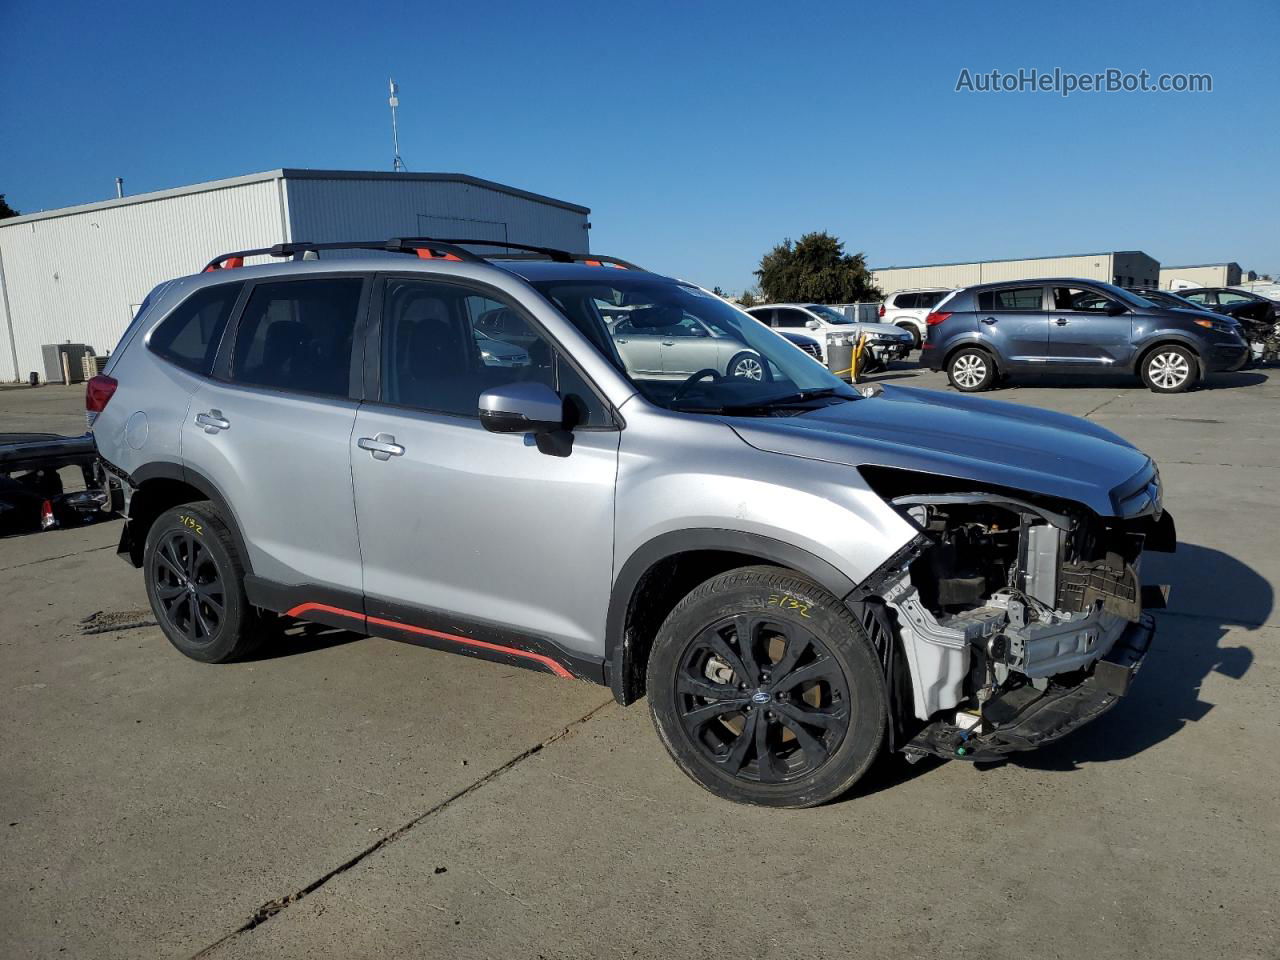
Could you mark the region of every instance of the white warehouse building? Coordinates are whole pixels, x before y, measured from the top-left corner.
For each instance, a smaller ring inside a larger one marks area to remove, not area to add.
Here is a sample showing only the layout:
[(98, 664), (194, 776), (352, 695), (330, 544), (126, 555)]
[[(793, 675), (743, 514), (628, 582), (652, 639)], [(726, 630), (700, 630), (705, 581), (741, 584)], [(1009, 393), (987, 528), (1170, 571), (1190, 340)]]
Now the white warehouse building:
[(1067, 277), (1098, 280), (1126, 287), (1155, 285), (1160, 275), (1160, 262), (1140, 251), (1110, 251), (1106, 252), (1059, 256), (896, 267), (872, 268), (871, 273), (876, 283), (885, 295), (902, 289), (921, 288), (954, 288), (982, 283), (1053, 277)]
[(426, 236), (500, 240), (589, 252), (589, 208), (463, 174), (278, 169), (259, 173), (0, 220), (0, 382), (26, 379), (30, 371), (48, 379), (42, 345), (69, 343), (86, 344), (100, 356), (112, 350), (147, 293), (163, 280), (199, 272), (216, 254), (298, 241), (380, 240), (395, 237)]

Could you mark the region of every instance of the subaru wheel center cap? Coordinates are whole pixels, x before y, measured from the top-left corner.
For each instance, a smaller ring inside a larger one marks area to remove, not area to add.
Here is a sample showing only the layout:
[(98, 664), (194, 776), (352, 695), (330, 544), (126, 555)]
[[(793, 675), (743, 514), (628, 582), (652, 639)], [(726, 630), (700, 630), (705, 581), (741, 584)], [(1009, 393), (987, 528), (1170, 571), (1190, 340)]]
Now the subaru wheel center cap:
[(772, 698), (770, 693), (763, 689), (757, 689), (753, 694), (751, 698), (752, 702), (756, 704), (763, 704), (769, 702)]

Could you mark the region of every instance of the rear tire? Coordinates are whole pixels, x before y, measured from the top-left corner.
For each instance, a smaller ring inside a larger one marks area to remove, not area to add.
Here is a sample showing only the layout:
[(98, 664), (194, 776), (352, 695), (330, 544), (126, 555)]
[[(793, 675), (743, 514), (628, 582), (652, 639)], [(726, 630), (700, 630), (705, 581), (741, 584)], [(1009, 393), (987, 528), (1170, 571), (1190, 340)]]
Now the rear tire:
[(772, 378), (767, 364), (759, 354), (748, 351), (742, 351), (732, 357), (727, 366), (727, 376), (731, 378), (737, 377), (757, 381), (770, 381)]
[(886, 695), (882, 670), (870, 640), (846, 606), (832, 594), (805, 577), (775, 567), (759, 566), (732, 570), (697, 587), (672, 610), (659, 631), (648, 665), (647, 687), (652, 720), (668, 752), (688, 777), (716, 795), (731, 801), (777, 807), (810, 807), (832, 800), (845, 792), (865, 773), (882, 750), (886, 727)]
[(991, 355), (982, 349), (969, 347), (961, 349), (951, 356), (947, 363), (947, 374), (951, 385), (961, 392), (978, 392), (990, 388), (994, 383), (998, 374), (995, 363)]
[(157, 518), (148, 531), (143, 554), (143, 571), (148, 598), (157, 621), (169, 641), (184, 655), (201, 662), (220, 663), (242, 658), (257, 648), (266, 635), (255, 609), (249, 605), (244, 589), (244, 566), (223, 513), (211, 501), (197, 501), (167, 510)]
[(1143, 358), (1140, 372), (1143, 382), (1151, 391), (1159, 393), (1178, 393), (1187, 391), (1197, 384), (1199, 377), (1199, 365), (1195, 354), (1187, 348), (1171, 344), (1155, 348)]

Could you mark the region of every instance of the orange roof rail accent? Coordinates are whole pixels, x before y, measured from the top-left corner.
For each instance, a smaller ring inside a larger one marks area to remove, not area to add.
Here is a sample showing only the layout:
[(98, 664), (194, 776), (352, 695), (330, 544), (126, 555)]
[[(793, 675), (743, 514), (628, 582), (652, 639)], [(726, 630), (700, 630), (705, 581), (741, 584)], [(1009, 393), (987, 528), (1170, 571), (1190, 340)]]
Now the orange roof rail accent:
[(429, 249), (422, 247), (416, 248), (416, 255), (422, 259), (439, 259), (456, 262), (462, 262), (463, 259), (451, 253), (446, 253), (441, 256), (434, 255)]

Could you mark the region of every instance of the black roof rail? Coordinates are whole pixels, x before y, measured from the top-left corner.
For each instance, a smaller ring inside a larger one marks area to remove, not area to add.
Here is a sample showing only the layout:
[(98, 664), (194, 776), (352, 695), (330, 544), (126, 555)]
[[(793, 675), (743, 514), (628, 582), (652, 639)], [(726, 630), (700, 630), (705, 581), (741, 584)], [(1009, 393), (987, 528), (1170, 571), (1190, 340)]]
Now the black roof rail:
[(416, 241), (426, 241), (456, 245), (501, 247), (522, 252), (511, 254), (507, 253), (490, 255), (485, 259), (526, 260), (550, 259), (555, 262), (568, 263), (582, 263), (594, 266), (615, 266), (622, 269), (634, 270), (645, 272), (644, 268), (619, 258), (594, 253), (576, 253), (560, 249), (531, 245), (503, 240), (483, 240), (463, 238), (451, 238), (443, 239), (420, 237), (422, 238), (406, 238), (405, 242)]
[[(276, 244), (270, 247), (230, 252), (215, 257), (204, 267), (202, 272), (241, 267), (248, 256), (267, 256), (278, 258), (307, 259), (307, 253), (317, 257), (321, 250), (372, 250), (416, 255), (421, 258), (479, 263), (494, 259), (549, 259), (556, 262), (571, 263), (577, 262), (595, 266), (608, 265), (631, 270), (644, 270), (624, 260), (597, 254), (573, 253), (559, 249), (511, 242), (461, 238), (442, 239), (427, 237), (404, 237), (382, 241), (294, 242)], [(463, 244), (471, 246), (491, 246), (522, 251), (515, 254), (496, 254), (485, 258), (464, 248)]]

